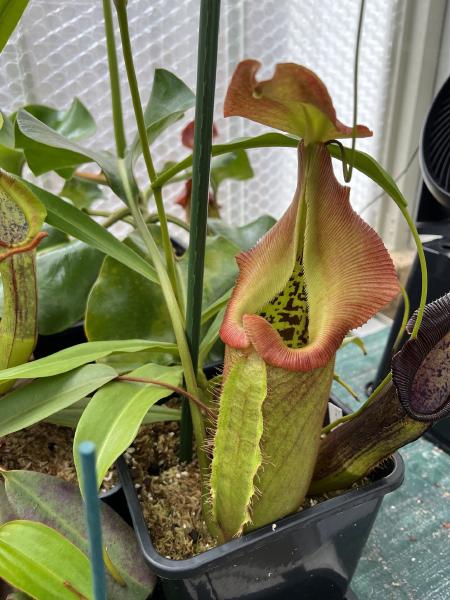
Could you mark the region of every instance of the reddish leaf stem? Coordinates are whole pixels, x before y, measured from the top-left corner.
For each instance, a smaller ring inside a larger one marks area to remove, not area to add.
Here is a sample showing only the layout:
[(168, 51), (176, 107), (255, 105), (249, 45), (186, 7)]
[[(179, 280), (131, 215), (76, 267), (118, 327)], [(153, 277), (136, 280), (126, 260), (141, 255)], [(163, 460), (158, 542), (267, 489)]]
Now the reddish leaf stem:
[(124, 381), (152, 384), (167, 388), (172, 391), (188, 398), (193, 402), (211, 418), (214, 417), (213, 412), (200, 400), (183, 388), (154, 379), (142, 377), (136, 377), (125, 375), (119, 375), (116, 379)]

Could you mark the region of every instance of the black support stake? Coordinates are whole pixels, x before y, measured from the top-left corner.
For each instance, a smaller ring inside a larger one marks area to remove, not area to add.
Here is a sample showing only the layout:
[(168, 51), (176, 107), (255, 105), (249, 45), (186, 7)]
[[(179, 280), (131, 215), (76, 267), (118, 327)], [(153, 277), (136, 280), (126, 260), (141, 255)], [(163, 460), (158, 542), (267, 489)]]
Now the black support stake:
[[(195, 372), (198, 368), (198, 360), (200, 336), (204, 264), (207, 224), (213, 118), (217, 60), (220, 8), (220, 0), (201, 0), (199, 30), (195, 119), (192, 179), (191, 214), (186, 317), (186, 330)], [(182, 413), (180, 459), (188, 461), (192, 459), (192, 424), (187, 400), (183, 400)]]

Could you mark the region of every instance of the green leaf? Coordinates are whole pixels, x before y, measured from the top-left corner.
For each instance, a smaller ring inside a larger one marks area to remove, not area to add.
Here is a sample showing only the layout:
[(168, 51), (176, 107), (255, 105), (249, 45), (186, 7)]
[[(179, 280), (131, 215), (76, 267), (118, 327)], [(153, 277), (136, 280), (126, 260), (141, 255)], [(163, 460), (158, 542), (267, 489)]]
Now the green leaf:
[(0, 527), (0, 575), (11, 585), (40, 600), (74, 600), (75, 598), (87, 600), (92, 600), (92, 576), (88, 557), (58, 532), (47, 526), (33, 521), (17, 520), (5, 524)]
[(0, 524), (2, 524), (15, 519), (19, 516), (18, 515), (12, 505), (7, 496), (4, 484), (0, 480)]
[(28, 112), (21, 109), (17, 116), (16, 144), (23, 148), (30, 169), (36, 176), (52, 170), (64, 169), (68, 167), (73, 168), (88, 162), (95, 162), (103, 171), (112, 189), (120, 198), (124, 199), (125, 195), (117, 166), (117, 159), (110, 153), (87, 149), (43, 123)]
[[(119, 374), (127, 373), (135, 369), (144, 364), (151, 362), (161, 364), (172, 364), (177, 361), (173, 353), (165, 352), (156, 352), (144, 350), (139, 352), (127, 353), (115, 353), (99, 360), (103, 363), (113, 367)], [(166, 344), (170, 342), (162, 342)]]
[[(14, 518), (38, 521), (57, 530), (75, 545), (83, 552), (88, 552), (87, 534), (82, 500), (78, 486), (55, 477), (38, 473), (17, 470), (3, 473), (5, 484), (0, 484), (0, 498), (2, 498), (2, 489), (8, 503), (14, 507)], [(119, 586), (106, 570), (108, 600), (144, 600), (154, 587), (156, 579), (145, 564), (138, 546), (134, 532), (107, 504), (101, 503), (103, 541), (111, 560), (125, 580), (126, 587)]]
[[(262, 134), (258, 136), (241, 138), (222, 144), (212, 145), (212, 156), (218, 156), (235, 150), (268, 147), (297, 147), (300, 140), (293, 136), (273, 132)], [(363, 152), (355, 150), (354, 155), (354, 167), (366, 175), (388, 193), (401, 206), (406, 206), (406, 202), (393, 178), (378, 163), (374, 158)], [(153, 185), (157, 186), (163, 185), (168, 181), (192, 165), (192, 156), (191, 154), (177, 164), (160, 173)], [(327, 146), (328, 150), (333, 157), (342, 160), (341, 151), (336, 145), (331, 144)], [(347, 159), (351, 159), (352, 153), (351, 148), (344, 147)]]
[(72, 103), (68, 111), (64, 113), (58, 125), (55, 129), (57, 131), (62, 135), (72, 140), (77, 140), (84, 139), (93, 135), (96, 131), (96, 125), (94, 120), (87, 108), (83, 105), (81, 101), (75, 98)]
[(222, 181), (227, 179), (242, 180), (250, 179), (255, 175), (249, 161), (247, 154), (244, 150), (238, 150), (227, 154), (213, 158), (211, 162), (211, 170), (210, 174), (211, 184), (216, 193)]
[[(245, 137), (221, 144), (216, 144), (212, 146), (212, 156), (219, 156), (237, 150), (267, 147), (297, 147), (299, 143), (299, 139), (294, 137), (274, 132), (271, 132), (252, 137)], [(192, 154), (178, 163), (159, 174), (153, 185), (158, 186), (164, 185), (168, 181), (186, 169), (192, 166)]]
[(44, 222), (42, 229), (49, 235), (41, 241), (37, 249), (38, 254), (43, 251), (55, 246), (68, 243), (69, 239), (68, 235), (61, 231), (51, 226)]
[(54, 227), (84, 242), (90, 246), (112, 257), (149, 280), (158, 283), (158, 279), (154, 268), (149, 264), (147, 260), (118, 239), (87, 215), (69, 203), (39, 187), (27, 181), (23, 181), (32, 190), (45, 206), (47, 210), (46, 222)]
[(14, 149), (15, 145), (14, 127), (13, 122), (10, 117), (6, 116), (1, 110), (0, 113), (0, 144)]
[(136, 339), (132, 340), (99, 341), (82, 343), (60, 351), (35, 361), (0, 371), (0, 381), (19, 378), (26, 378), (47, 377), (66, 372), (88, 363), (104, 357), (114, 352), (133, 352), (150, 349), (159, 352), (177, 352), (176, 345), (157, 341), (143, 340)]
[[(81, 480), (81, 471), (77, 449), (81, 442), (87, 440), (94, 442), (96, 446), (97, 483), (99, 487), (108, 470), (114, 462), (131, 444), (136, 435), (146, 413), (157, 401), (171, 394), (171, 390), (157, 385), (117, 381), (112, 382), (94, 395), (80, 419), (74, 438), (74, 460), (77, 470), (79, 480)], [(182, 367), (172, 367), (150, 364), (139, 368), (129, 374), (130, 376), (151, 378), (173, 385), (179, 385), (182, 374)]]
[(8, 172), (16, 175), (20, 175), (24, 164), (25, 160), (23, 153), (14, 149), (9, 148), (1, 144), (0, 145), (0, 167)]
[[(195, 96), (192, 92), (180, 79), (170, 72), (164, 69), (156, 69), (151, 94), (144, 112), (144, 117), (149, 143), (151, 143), (168, 127), (183, 117), (184, 113), (195, 105)], [(137, 135), (132, 143), (132, 154), (135, 160), (141, 151), (140, 141)]]
[[(170, 320), (160, 288), (110, 258), (106, 258), (101, 269), (98, 280), (94, 285), (88, 300), (85, 326), (88, 339), (123, 339), (139, 335), (146, 339), (158, 339), (169, 341), (174, 339)], [(233, 286), (237, 273), (235, 257), (239, 250), (233, 243), (221, 237), (208, 237), (206, 244), (205, 266), (203, 296), (203, 304), (206, 308), (211, 305)], [(186, 287), (189, 254), (188, 250), (178, 263), (182, 281)], [(139, 240), (133, 235), (127, 240), (136, 251), (140, 251)], [(152, 227), (152, 231), (157, 239), (159, 228)]]
[(38, 253), (37, 261), (38, 303), (38, 329), (40, 334), (47, 335), (67, 329), (83, 317), (89, 292), (96, 279), (104, 257), (102, 253), (77, 240), (68, 244), (54, 247), (44, 252)]
[(213, 347), (219, 338), (219, 332), (223, 319), (225, 311), (225, 307), (223, 307), (217, 314), (208, 329), (201, 342), (199, 352), (199, 364), (203, 366), (207, 358)]
[(228, 289), (223, 295), (213, 302), (202, 311), (202, 324), (206, 323), (219, 312), (222, 308), (226, 306), (230, 298), (232, 293), (232, 289)]
[(67, 111), (57, 109), (45, 105), (33, 104), (24, 106), (22, 110), (27, 112), (40, 121), (63, 136), (71, 140), (81, 140), (92, 136), (96, 131), (96, 124), (91, 114), (81, 101), (76, 97)]
[[(220, 185), (225, 179), (244, 180), (254, 177), (254, 173), (245, 150), (236, 150), (236, 151), (223, 154), (213, 158), (211, 162), (211, 170), (210, 177), (213, 190), (217, 193)], [(192, 178), (192, 170), (190, 169), (178, 175), (175, 181), (180, 181)], [(163, 172), (177, 164), (171, 160), (163, 165)]]
[[(386, 193), (394, 199), (402, 206), (408, 206), (395, 181), (389, 173), (370, 155), (355, 149), (354, 152), (354, 159), (353, 164), (356, 169), (363, 173), (382, 188)], [(342, 160), (341, 153), (339, 147), (333, 144), (329, 144), (327, 148), (332, 157)], [(348, 161), (352, 156), (352, 149), (345, 147), (345, 154)]]
[(2, 168), (10, 173), (20, 175), (25, 159), (22, 151), (15, 149), (15, 144), (14, 125), (10, 118), (0, 111), (0, 120), (2, 123), (0, 126), (0, 167)]
[(0, 0), (0, 21), (1, 25), (0, 32), (0, 54), (18, 23), (24, 11), (28, 4), (29, 0)]
[[(213, 303), (218, 299), (228, 290), (233, 287), (236, 280), (237, 272), (235, 257), (238, 252), (238, 248), (231, 242), (220, 236), (213, 236), (208, 238), (206, 242), (205, 265), (203, 292), (203, 306), (207, 307)], [(187, 281), (189, 251), (187, 251), (180, 262), (180, 267), (184, 276), (185, 281)]]
[(89, 364), (72, 371), (51, 377), (36, 380), (12, 391), (0, 399), (0, 436), (7, 435), (38, 422), (78, 401), (113, 379), (118, 375), (112, 367), (99, 364)]
[(260, 239), (276, 222), (274, 218), (268, 215), (262, 215), (255, 220), (247, 224), (240, 227), (235, 227), (228, 225), (219, 219), (208, 219), (208, 228), (216, 235), (220, 235), (234, 243), (242, 251), (246, 251), (253, 247)]
[[(82, 414), (89, 402), (91, 398), (85, 398), (72, 405), (46, 418), (45, 421), (55, 425), (69, 427), (75, 429), (80, 419)], [(145, 416), (142, 422), (143, 425), (159, 422), (172, 421), (179, 421), (181, 417), (181, 411), (175, 408), (171, 408), (164, 405), (156, 405), (151, 407)]]
[(83, 180), (77, 177), (72, 177), (66, 181), (60, 193), (64, 198), (68, 198), (78, 209), (85, 209), (90, 207), (94, 201), (102, 198), (102, 192), (99, 186), (94, 182)]
[(85, 327), (87, 338), (91, 340), (117, 340), (129, 338), (131, 332), (145, 339), (162, 340), (166, 342), (174, 341), (168, 313), (160, 287), (110, 257), (106, 257), (101, 268), (98, 278), (94, 285), (88, 298), (85, 316)]
[(69, 167), (74, 168), (84, 163), (94, 161), (94, 159), (88, 156), (83, 147), (79, 146), (76, 142), (64, 137), (58, 132), (45, 124), (24, 110), (20, 110), (17, 115), (16, 121), (18, 128), (16, 132), (16, 147), (23, 148), (28, 164), (33, 174), (38, 175), (54, 170)]

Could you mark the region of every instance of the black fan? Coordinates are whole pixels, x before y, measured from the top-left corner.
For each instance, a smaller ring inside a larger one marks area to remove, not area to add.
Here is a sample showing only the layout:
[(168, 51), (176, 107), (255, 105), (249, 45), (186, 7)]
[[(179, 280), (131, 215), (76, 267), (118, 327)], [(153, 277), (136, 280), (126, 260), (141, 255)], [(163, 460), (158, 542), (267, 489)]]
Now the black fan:
[[(419, 152), (423, 182), (421, 186), (417, 219), (417, 230), (423, 234), (435, 234), (438, 238), (423, 244), (429, 279), (427, 301), (430, 302), (447, 293), (450, 287), (450, 76), (444, 84), (435, 98), (430, 108), (423, 127), (420, 143)], [(397, 311), (374, 383), (379, 383), (390, 369), (392, 345), (400, 329), (403, 315), (403, 306)], [(417, 257), (412, 266), (406, 288), (411, 304), (411, 309), (415, 310), (419, 304), (421, 285), (421, 279), (419, 263)], [(450, 417), (436, 427), (448, 427), (448, 446), (450, 449)]]
[(450, 77), (444, 84), (437, 95), (429, 111), (423, 128), (420, 146), (420, 160), (423, 177), (428, 188), (435, 199), (450, 211)]

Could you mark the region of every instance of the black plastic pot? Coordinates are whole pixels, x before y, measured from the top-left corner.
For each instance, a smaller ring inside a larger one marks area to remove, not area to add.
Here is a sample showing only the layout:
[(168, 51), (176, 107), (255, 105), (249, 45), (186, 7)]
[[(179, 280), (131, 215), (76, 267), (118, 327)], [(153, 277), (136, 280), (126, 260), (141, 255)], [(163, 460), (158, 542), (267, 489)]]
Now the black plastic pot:
[(109, 490), (105, 492), (101, 492), (99, 495), (100, 500), (101, 500), (111, 508), (124, 520), (131, 526), (131, 519), (122, 485), (118, 483)]
[(266, 599), (275, 600), (300, 598), (304, 600), (340, 600), (354, 598), (349, 586), (384, 496), (402, 484), (405, 465), (397, 452), (387, 463), (374, 481), (361, 488), (352, 490), (290, 516), (187, 560), (176, 561), (161, 556), (153, 546), (127, 465), (122, 458), (116, 463), (137, 537), (146, 561), (154, 573), (160, 577), (166, 600), (205, 600)]

